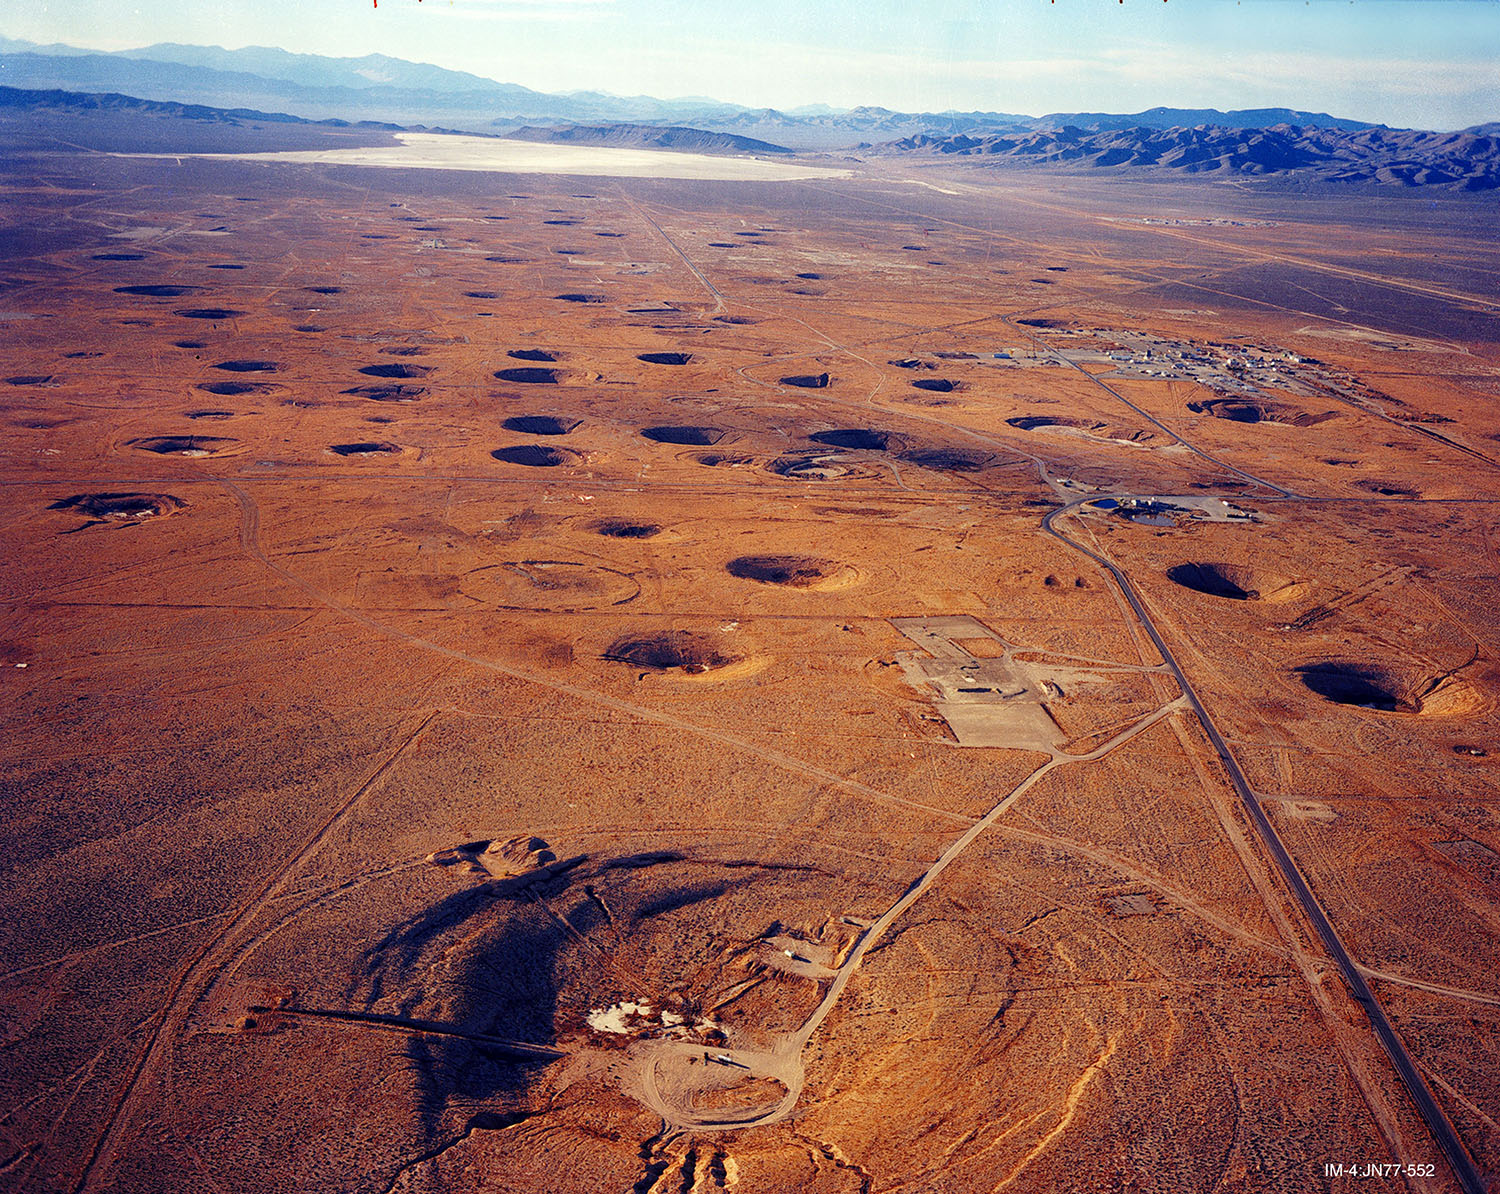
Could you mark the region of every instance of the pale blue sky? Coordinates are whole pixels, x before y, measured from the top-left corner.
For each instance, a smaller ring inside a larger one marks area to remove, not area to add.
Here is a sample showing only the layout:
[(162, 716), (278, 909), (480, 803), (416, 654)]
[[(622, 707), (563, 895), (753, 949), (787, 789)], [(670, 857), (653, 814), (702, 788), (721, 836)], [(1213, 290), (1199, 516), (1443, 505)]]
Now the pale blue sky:
[(340, 57), (382, 52), (548, 91), (599, 89), (621, 94), (698, 95), (758, 106), (875, 104), (905, 110), (981, 109), (1036, 114), (1064, 110), (1134, 111), (1157, 104), (1186, 107), (1295, 107), (1399, 125), (1450, 128), (1500, 118), (1500, 2), (1489, 0), (1006, 0), (448, 0), (260, 0), (34, 0), (0, 16), (0, 34), (105, 49), (134, 48), (161, 40), (237, 47), (259, 44)]

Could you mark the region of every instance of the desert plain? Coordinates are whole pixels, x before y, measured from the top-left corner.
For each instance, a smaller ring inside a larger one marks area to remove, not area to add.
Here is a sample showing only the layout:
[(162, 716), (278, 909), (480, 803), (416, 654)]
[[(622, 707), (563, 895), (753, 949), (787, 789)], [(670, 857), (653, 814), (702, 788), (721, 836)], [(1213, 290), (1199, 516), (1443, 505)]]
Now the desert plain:
[[(1265, 1191), (1494, 1188), (1500, 1160), (1500, 755), (1495, 479), (1500, 476), (1500, 261), (1491, 200), (1372, 187), (1306, 189), (836, 157), (751, 177), (674, 179), (223, 158), (24, 143), (0, 167), (5, 235), (0, 276), (5, 879), (0, 896), (0, 1188), (42, 1191), (675, 1192)], [(386, 133), (332, 133), (300, 150), (395, 144)], [(275, 152), (271, 130), (192, 150)]]

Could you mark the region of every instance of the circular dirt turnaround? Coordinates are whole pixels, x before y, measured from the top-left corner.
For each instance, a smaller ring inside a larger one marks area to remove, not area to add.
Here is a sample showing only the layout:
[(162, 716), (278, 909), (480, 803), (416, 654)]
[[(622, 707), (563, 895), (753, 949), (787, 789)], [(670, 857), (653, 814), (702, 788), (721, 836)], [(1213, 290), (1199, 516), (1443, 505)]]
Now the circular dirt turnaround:
[(1292, 577), (1252, 566), (1200, 561), (1180, 564), (1168, 569), (1165, 575), (1176, 585), (1199, 593), (1228, 600), (1282, 603), (1304, 595), (1309, 585)]
[(640, 595), (641, 587), (629, 573), (597, 564), (574, 561), (526, 559), (502, 562), (477, 569), (463, 576), (461, 588), (465, 595), (495, 608), (564, 613), (606, 609), (627, 604)]
[(1486, 702), (1480, 691), (1472, 685), (1447, 674), (1427, 675), (1418, 667), (1361, 660), (1334, 659), (1301, 666), (1295, 671), (1305, 688), (1332, 703), (1376, 712), (1441, 716), (1470, 715), (1483, 709)]
[(569, 434), (581, 424), (582, 420), (548, 415), (525, 415), (509, 417), (503, 421), (502, 426), (505, 430), (532, 435), (557, 436)]
[(74, 495), (51, 503), (49, 510), (71, 510), (95, 520), (136, 521), (147, 518), (168, 516), (188, 506), (185, 501), (173, 495), (167, 494), (130, 492), (126, 493), (91, 493)]
[(726, 569), (732, 576), (765, 584), (812, 590), (841, 587), (853, 579), (853, 570), (841, 563), (817, 557), (774, 554), (741, 556), (727, 562)]
[(673, 445), (706, 447), (716, 445), (727, 432), (716, 427), (700, 425), (661, 425), (644, 428), (640, 433), (643, 437), (654, 442)]
[(608, 537), (622, 539), (648, 539), (660, 534), (663, 528), (659, 524), (619, 520), (611, 520), (598, 524), (595, 528), (598, 534)]
[(577, 462), (580, 458), (579, 454), (570, 450), (535, 444), (521, 444), (498, 449), (491, 452), (491, 457), (504, 463), (529, 467), (557, 467)]
[(738, 661), (739, 657), (722, 649), (708, 636), (690, 632), (672, 631), (653, 635), (622, 637), (610, 645), (603, 654), (603, 658), (651, 671), (679, 670), (689, 673), (702, 673), (725, 667)]

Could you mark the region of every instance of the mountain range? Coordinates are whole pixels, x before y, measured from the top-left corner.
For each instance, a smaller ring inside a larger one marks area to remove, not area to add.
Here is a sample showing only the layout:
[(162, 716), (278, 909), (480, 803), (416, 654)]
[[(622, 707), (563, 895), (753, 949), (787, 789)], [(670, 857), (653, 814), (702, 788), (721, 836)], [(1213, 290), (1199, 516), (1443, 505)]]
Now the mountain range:
[(622, 123), (692, 128), (752, 138), (797, 149), (832, 149), (921, 135), (1006, 134), (1074, 127), (1095, 133), (1112, 129), (1189, 127), (1205, 124), (1248, 129), (1280, 124), (1351, 131), (1382, 127), (1320, 113), (1278, 108), (1223, 112), (1213, 109), (1156, 108), (1128, 115), (1093, 112), (1055, 113), (1038, 117), (993, 111), (906, 113), (873, 106), (838, 109), (817, 105), (787, 110), (753, 108), (696, 97), (666, 99), (582, 91), (554, 95), (468, 73), (379, 55), (339, 59), (254, 46), (235, 50), (167, 43), (110, 53), (0, 38), (0, 84), (26, 89), (114, 92), (159, 101), (284, 112), (310, 119), (332, 118), (443, 126), (467, 131), (506, 132), (529, 125)]
[(1114, 129), (1098, 132), (1075, 128), (1007, 135), (921, 135), (870, 148), (876, 152), (958, 157), (1104, 169), (1163, 169), (1192, 173), (1293, 176), (1299, 181), (1378, 182), (1417, 186), (1439, 186), (1468, 191), (1489, 191), (1500, 187), (1500, 131), (1443, 133), (1377, 128), (1354, 130), (1302, 127), (1283, 123), (1266, 128), (1236, 129), (1218, 126)]

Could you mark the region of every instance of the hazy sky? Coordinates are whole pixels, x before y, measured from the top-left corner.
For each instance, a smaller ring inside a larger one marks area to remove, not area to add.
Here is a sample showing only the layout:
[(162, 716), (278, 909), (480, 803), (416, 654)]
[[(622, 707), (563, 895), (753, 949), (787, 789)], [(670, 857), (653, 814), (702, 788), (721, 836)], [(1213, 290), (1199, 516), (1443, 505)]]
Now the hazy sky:
[(162, 40), (225, 46), (266, 45), (339, 57), (379, 53), (432, 63), (546, 91), (594, 90), (668, 97), (696, 94), (756, 106), (875, 104), (905, 110), (977, 109), (1035, 114), (1066, 110), (1134, 111), (1156, 105), (1221, 108), (1286, 106), (1406, 126), (1449, 128), (1500, 118), (1500, 0), (986, 0), (378, 0), (142, 0), (32, 0), (0, 16), (0, 34), (105, 49), (134, 48)]

